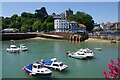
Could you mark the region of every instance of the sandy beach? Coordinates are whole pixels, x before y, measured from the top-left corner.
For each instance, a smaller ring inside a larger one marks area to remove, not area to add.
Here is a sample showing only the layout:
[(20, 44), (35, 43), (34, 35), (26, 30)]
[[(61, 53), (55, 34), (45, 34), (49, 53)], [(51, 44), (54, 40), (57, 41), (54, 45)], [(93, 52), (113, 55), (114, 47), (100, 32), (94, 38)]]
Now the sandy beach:
[[(86, 40), (83, 42), (96, 43), (111, 43), (111, 41), (109, 40), (98, 39), (92, 38), (90, 38)], [(36, 38), (25, 39), (28, 40), (50, 40), (63, 41), (68, 41), (66, 40), (62, 40), (54, 39), (50, 39), (39, 37), (34, 37)], [(116, 41), (117, 43), (119, 42), (117, 41)]]
[[(85, 42), (98, 43), (111, 43), (111, 40), (105, 40), (101, 39), (89, 38), (90, 39), (83, 41)], [(118, 41), (115, 42), (118, 43)]]

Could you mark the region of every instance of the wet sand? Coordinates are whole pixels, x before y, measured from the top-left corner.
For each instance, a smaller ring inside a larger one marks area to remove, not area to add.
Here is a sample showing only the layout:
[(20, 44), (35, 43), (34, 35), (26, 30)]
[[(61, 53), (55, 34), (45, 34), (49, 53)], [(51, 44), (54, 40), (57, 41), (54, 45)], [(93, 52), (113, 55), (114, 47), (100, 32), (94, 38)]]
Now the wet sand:
[[(86, 40), (83, 42), (96, 43), (111, 43), (111, 40), (106, 40), (100, 39), (90, 38)], [(34, 38), (26, 39), (27, 40), (50, 40), (63, 41), (69, 41), (67, 40), (63, 40), (55, 39), (51, 39), (39, 37)], [(117, 41), (116, 41), (117, 43), (119, 42)]]
[[(88, 38), (90, 39), (83, 41), (85, 42), (98, 43), (111, 43), (111, 40), (98, 39), (92, 38)], [(115, 42), (118, 43), (118, 41)]]

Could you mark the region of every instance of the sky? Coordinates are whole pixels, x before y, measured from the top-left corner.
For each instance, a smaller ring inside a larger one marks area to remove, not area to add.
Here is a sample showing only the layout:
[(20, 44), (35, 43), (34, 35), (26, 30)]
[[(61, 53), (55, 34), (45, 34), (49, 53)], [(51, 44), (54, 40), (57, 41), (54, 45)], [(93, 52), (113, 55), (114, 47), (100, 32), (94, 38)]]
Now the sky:
[(74, 14), (78, 11), (85, 12), (85, 13), (90, 15), (92, 16), (94, 21), (96, 22), (94, 23), (100, 23), (104, 22), (105, 23), (109, 22), (113, 23), (118, 21), (118, 2), (2, 2), (2, 16), (6, 17), (10, 17), (14, 14), (18, 14), (20, 17), (20, 15), (22, 12), (35, 13), (36, 8), (37, 9), (40, 9), (41, 7), (45, 7), (47, 12), (48, 12), (49, 16), (50, 15), (54, 12), (57, 14), (59, 14), (63, 12), (69, 8), (72, 10), (73, 10)]

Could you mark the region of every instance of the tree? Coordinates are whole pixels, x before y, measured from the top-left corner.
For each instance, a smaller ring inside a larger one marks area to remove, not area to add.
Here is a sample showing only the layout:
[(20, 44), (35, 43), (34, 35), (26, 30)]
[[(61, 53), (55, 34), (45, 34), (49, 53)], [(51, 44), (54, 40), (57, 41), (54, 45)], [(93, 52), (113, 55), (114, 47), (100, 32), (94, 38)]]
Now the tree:
[(120, 59), (118, 58), (117, 57), (118, 62), (116, 64), (111, 58), (111, 64), (108, 64), (108, 67), (110, 71), (109, 70), (109, 75), (105, 69), (103, 72), (103, 73), (105, 77), (106, 78), (110, 80), (111, 79), (115, 79), (113, 80), (118, 79), (119, 80), (120, 78)]
[(33, 25), (32, 27), (32, 31), (34, 31), (39, 30), (40, 32), (41, 28), (41, 22), (40, 21), (36, 21)]
[(54, 23), (47, 23), (47, 29), (50, 31), (54, 30)]
[(48, 16), (47, 18), (47, 22), (54, 22), (53, 16)]
[(18, 16), (17, 14), (14, 14), (11, 18), (12, 21), (15, 21)]
[(11, 21), (11, 19), (7, 17), (3, 19), (2, 20), (2, 27), (3, 29), (8, 28)]
[(48, 14), (45, 7), (40, 8), (42, 9), (36, 10), (38, 9), (35, 10), (36, 14), (37, 17), (41, 17), (44, 18), (48, 17)]
[(83, 12), (78, 11), (76, 14), (71, 15), (67, 17), (68, 20), (73, 21), (78, 21), (76, 22), (86, 25), (84, 26), (88, 26), (86, 27), (87, 31), (92, 31), (92, 30), (94, 26), (94, 21), (92, 17), (91, 15), (90, 17), (90, 15)]
[(27, 13), (25, 12), (24, 11), (21, 15), (21, 17), (27, 17)]
[(9, 28), (17, 28), (17, 25), (15, 21), (13, 22), (11, 22), (9, 26)]
[(17, 17), (16, 20), (16, 21), (21, 22), (21, 17)]
[(47, 23), (46, 25), (47, 21), (46, 19), (41, 25), (41, 30), (43, 31), (47, 31)]
[(21, 26), (21, 30), (22, 32), (26, 32), (30, 30), (30, 29), (29, 25), (25, 24)]

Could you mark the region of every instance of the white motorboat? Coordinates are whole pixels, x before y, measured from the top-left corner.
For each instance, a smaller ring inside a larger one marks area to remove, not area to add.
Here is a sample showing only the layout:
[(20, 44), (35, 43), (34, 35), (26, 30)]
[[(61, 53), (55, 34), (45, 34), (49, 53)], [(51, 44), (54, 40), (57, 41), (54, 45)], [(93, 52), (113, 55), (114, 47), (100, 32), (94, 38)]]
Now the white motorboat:
[(92, 52), (93, 51), (87, 48), (84, 49), (80, 49), (79, 52), (83, 54), (87, 55), (87, 57), (93, 57), (94, 55), (94, 53)]
[(93, 57), (94, 55), (94, 53), (92, 52), (93, 51), (87, 48), (84, 49), (80, 49), (76, 52), (72, 52), (72, 53), (68, 51), (66, 54), (68, 54), (68, 56), (76, 58), (85, 59), (83, 58)]
[(25, 46), (25, 45), (21, 44), (20, 46), (20, 50), (25, 51), (29, 49)]
[(44, 77), (51, 77), (52, 73), (52, 71), (47, 68), (43, 67), (43, 64), (39, 62), (35, 62), (35, 63), (25, 66), (23, 66), (25, 67), (21, 69), (24, 71), (25, 71), (31, 76)]
[(41, 61), (44, 65), (46, 67), (50, 68), (61, 71), (66, 69), (67, 67), (67, 65), (65, 65), (61, 62), (59, 62), (56, 58), (52, 58), (54, 59), (51, 59), (51, 61), (44, 61), (46, 62), (42, 61)]
[(19, 52), (19, 48), (16, 47), (16, 45), (10, 45), (10, 47), (5, 50), (8, 52)]
[(101, 51), (101, 48), (94, 48), (94, 50)]
[(76, 51), (78, 52), (71, 52), (73, 53), (67, 52), (66, 55), (67, 53), (69, 57), (71, 57), (81, 59), (87, 58), (87, 56), (88, 55), (84, 54), (84, 52)]

